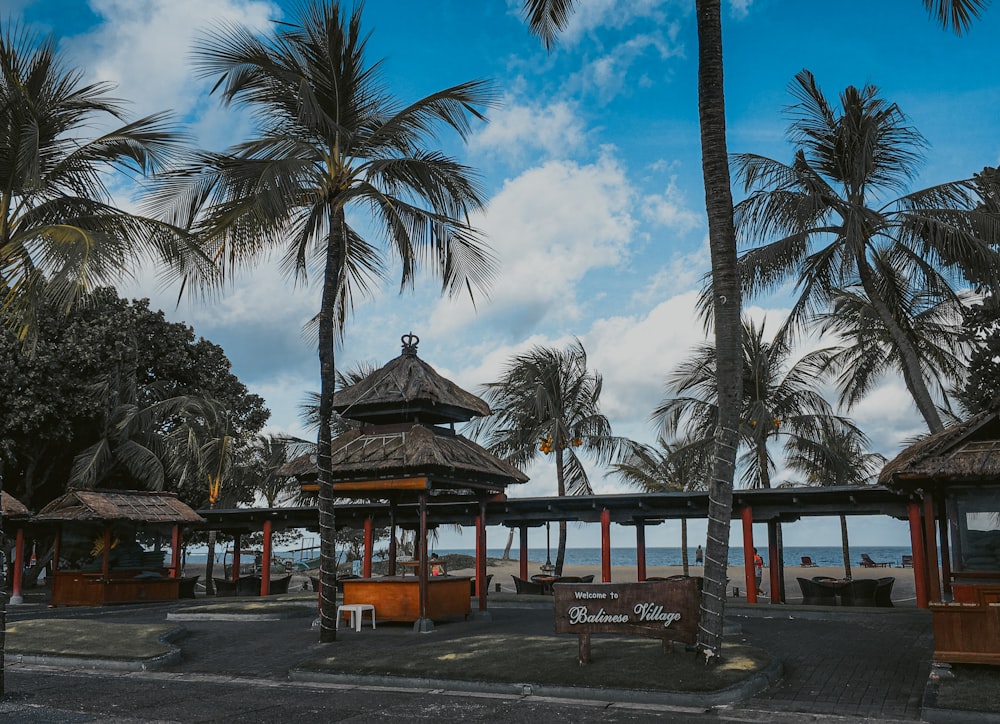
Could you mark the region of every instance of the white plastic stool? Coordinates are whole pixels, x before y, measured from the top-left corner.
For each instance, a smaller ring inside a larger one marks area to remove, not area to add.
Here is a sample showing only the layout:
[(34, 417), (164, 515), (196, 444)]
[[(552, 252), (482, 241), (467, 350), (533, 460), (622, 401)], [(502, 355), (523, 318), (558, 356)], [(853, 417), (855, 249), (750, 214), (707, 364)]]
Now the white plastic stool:
[(337, 607), (337, 614), (336, 627), (338, 630), (342, 616), (342, 612), (346, 611), (350, 613), (351, 617), (351, 625), (356, 631), (360, 632), (363, 620), (364, 612), (371, 611), (371, 620), (373, 631), (376, 627), (375, 614), (375, 607), (371, 604), (344, 604)]

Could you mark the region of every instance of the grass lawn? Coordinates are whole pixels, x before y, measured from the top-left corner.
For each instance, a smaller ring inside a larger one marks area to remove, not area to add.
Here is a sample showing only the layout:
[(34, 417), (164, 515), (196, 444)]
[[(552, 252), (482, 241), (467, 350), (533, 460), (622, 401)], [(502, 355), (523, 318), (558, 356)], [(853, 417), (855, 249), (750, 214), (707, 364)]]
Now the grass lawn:
[[(29, 620), (6, 624), (6, 654), (58, 655), (94, 658), (135, 659), (149, 659), (169, 653), (173, 648), (160, 639), (178, 628), (175, 624), (112, 624), (89, 620), (83, 623), (78, 619), (55, 619), (47, 618), (43, 620)], [(109, 642), (115, 643), (109, 648)]]

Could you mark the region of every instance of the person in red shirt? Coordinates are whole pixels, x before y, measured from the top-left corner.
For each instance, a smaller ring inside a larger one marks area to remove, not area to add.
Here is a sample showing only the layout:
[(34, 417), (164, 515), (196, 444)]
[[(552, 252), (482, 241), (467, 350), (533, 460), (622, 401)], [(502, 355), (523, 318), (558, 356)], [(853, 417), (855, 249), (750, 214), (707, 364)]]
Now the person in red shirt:
[(758, 553), (756, 546), (753, 550), (754, 558), (753, 556), (755, 576), (756, 586), (756, 591), (758, 595), (762, 594), (761, 586), (763, 570), (763, 565), (764, 565), (762, 557)]

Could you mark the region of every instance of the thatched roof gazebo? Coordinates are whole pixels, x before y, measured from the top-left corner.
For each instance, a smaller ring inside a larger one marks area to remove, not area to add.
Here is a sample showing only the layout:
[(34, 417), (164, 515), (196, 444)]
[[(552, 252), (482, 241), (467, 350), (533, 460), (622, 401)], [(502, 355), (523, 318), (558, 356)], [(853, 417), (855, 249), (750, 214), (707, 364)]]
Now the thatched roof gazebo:
[[(334, 496), (341, 498), (381, 499), (389, 502), (391, 512), (398, 503), (417, 503), (421, 512), (416, 556), (419, 561), (427, 561), (427, 511), (429, 502), (470, 501), (478, 502), (476, 583), (481, 615), (486, 613), (485, 571), (485, 509), (487, 501), (503, 497), (508, 485), (525, 483), (529, 479), (522, 472), (455, 431), (454, 425), (491, 413), (486, 402), (440, 375), (417, 355), (418, 338), (411, 334), (402, 337), (402, 354), (363, 380), (334, 394), (333, 409), (353, 426), (331, 443), (331, 465)], [(283, 467), (278, 474), (299, 479), (303, 492), (318, 492), (316, 456), (302, 456)], [(420, 603), (415, 628), (421, 631), (431, 630), (434, 611), (427, 608), (427, 565), (417, 565), (420, 582)], [(389, 578), (395, 575), (396, 557), (395, 517), (390, 511)], [(364, 579), (371, 578), (371, 525), (365, 527)], [(352, 597), (345, 581), (345, 604)]]
[(14, 497), (5, 491), (0, 492), (0, 513), (4, 519), (25, 518), (31, 515), (29, 509), (22, 503)]
[(1000, 587), (1000, 411), (988, 411), (929, 436), (904, 450), (884, 467), (878, 482), (911, 496), (910, 526), (918, 604), (931, 608), (935, 627), (935, 659), (939, 661), (1000, 664)]
[[(35, 526), (53, 526), (57, 528), (50, 605), (101, 605), (126, 602), (176, 600), (179, 595), (178, 579), (180, 572), (180, 526), (187, 524), (204, 523), (204, 519), (174, 495), (166, 492), (85, 490), (71, 489), (45, 507), (29, 521)], [(144, 551), (136, 539), (137, 531), (159, 535), (171, 530), (172, 561), (170, 567), (164, 567), (162, 552)], [(63, 568), (60, 562), (64, 559), (75, 561), (71, 567)]]

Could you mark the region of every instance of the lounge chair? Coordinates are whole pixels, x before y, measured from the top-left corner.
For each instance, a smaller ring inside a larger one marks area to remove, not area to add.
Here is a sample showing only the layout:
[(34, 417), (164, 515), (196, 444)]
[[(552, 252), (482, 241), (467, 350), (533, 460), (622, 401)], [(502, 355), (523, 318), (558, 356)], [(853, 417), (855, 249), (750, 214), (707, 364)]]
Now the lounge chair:
[(891, 598), (891, 593), (895, 579), (894, 577), (885, 577), (877, 579), (877, 586), (875, 590), (875, 602), (877, 607), (894, 607)]
[(516, 594), (544, 595), (544, 588), (543, 584), (519, 578), (519, 577), (512, 575), (514, 581)]
[(906, 567), (913, 568), (913, 555), (902, 555), (901, 563), (901, 567), (906, 568)]
[(861, 558), (860, 565), (867, 568), (882, 567), (889, 567), (891, 563), (887, 562), (877, 562), (871, 559), (868, 553), (862, 553)]
[(853, 580), (843, 586), (839, 592), (842, 606), (857, 606), (876, 607), (876, 603), (875, 596), (878, 585), (877, 581), (872, 579), (861, 579), (857, 580)]
[(804, 605), (815, 605), (836, 606), (838, 586), (832, 583), (827, 583), (820, 581), (812, 580), (799, 577), (797, 579), (802, 593)]
[(817, 564), (813, 562), (810, 556), (801, 556), (801, 567), (817, 567)]

